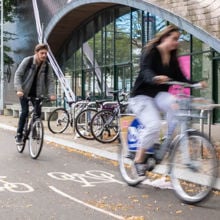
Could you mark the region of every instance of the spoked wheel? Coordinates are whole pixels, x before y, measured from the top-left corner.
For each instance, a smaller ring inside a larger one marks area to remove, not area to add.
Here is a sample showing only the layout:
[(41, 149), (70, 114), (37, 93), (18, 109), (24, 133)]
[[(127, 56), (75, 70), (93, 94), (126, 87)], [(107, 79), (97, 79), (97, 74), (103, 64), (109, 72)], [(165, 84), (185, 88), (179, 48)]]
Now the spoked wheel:
[(78, 114), (75, 120), (75, 128), (78, 134), (82, 137), (88, 140), (90, 140), (94, 139), (94, 138), (91, 132), (91, 121), (93, 117), (97, 112), (95, 109), (86, 109), (84, 110)]
[(183, 137), (176, 145), (172, 155), (171, 162), (171, 180), (176, 194), (183, 202), (191, 204), (199, 202), (203, 200), (209, 196), (215, 183), (217, 175), (218, 167), (215, 149), (213, 145), (206, 136), (197, 131), (189, 132), (187, 138)]
[(26, 143), (28, 136), (28, 129), (27, 128), (28, 124), (28, 120), (27, 118), (24, 126), (23, 137), (23, 143), (21, 144), (16, 144), (17, 150), (19, 153), (23, 153), (23, 152), (25, 148)]
[(102, 110), (95, 115), (92, 120), (92, 125), (91, 130), (93, 135), (96, 140), (102, 143), (109, 143), (113, 142), (117, 139), (119, 135), (118, 124), (118, 120), (117, 116), (115, 116), (111, 110)]
[(63, 133), (67, 128), (69, 124), (69, 115), (66, 109), (62, 108), (57, 108), (59, 109), (55, 109), (50, 115), (48, 119), (48, 126), (49, 130), (53, 133)]
[(145, 178), (146, 177), (141, 177), (137, 175), (136, 169), (134, 165), (134, 160), (135, 154), (134, 152), (130, 152), (128, 151), (128, 147), (123, 145), (120, 147), (119, 158), (119, 167), (121, 175), (124, 180), (127, 184), (131, 186), (135, 186), (142, 182)]
[(39, 156), (41, 152), (43, 145), (44, 135), (44, 131), (43, 124), (41, 120), (37, 120), (33, 123), (29, 137), (29, 144), (30, 154), (33, 159), (37, 159)]

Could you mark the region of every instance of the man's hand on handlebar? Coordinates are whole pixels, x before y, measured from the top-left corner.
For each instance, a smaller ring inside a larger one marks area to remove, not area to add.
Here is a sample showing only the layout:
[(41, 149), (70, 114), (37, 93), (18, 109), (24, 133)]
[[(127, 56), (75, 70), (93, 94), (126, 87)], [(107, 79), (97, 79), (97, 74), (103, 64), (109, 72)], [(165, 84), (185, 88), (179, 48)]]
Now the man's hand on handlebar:
[(56, 96), (55, 95), (51, 95), (50, 98), (51, 101), (55, 101), (56, 100)]
[(19, 97), (23, 97), (24, 95), (25, 94), (21, 91), (17, 91), (17, 96)]

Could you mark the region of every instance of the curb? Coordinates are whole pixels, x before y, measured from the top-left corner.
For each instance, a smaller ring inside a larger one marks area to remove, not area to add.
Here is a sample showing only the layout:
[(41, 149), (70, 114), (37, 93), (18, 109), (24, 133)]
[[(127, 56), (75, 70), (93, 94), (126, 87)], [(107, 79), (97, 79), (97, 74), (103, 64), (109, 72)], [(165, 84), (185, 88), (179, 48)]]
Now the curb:
[[(72, 148), (78, 150), (90, 153), (97, 156), (103, 157), (107, 159), (114, 160), (118, 161), (118, 154), (116, 153), (111, 152), (95, 148), (86, 146), (81, 144), (74, 143), (73, 141), (69, 141), (59, 138), (55, 138), (45, 134), (44, 137), (45, 140), (51, 142), (57, 143), (57, 144)], [(16, 128), (12, 126), (7, 125), (0, 123), (0, 128), (12, 131), (16, 131)]]
[[(108, 159), (116, 161), (118, 161), (118, 154), (116, 153), (111, 152), (91, 147), (86, 146), (81, 144), (74, 143), (73, 141), (69, 141), (58, 138), (55, 138), (48, 135), (45, 135), (44, 138), (47, 141), (57, 143), (57, 144), (72, 148), (78, 150), (90, 153), (94, 155), (102, 157)], [(157, 166), (154, 170), (155, 173), (164, 174), (168, 173), (167, 172), (167, 166), (165, 165), (157, 165)], [(15, 127), (0, 123), (0, 128), (13, 131), (17, 131)], [(220, 190), (220, 179), (218, 176), (216, 183), (214, 187), (215, 189)]]

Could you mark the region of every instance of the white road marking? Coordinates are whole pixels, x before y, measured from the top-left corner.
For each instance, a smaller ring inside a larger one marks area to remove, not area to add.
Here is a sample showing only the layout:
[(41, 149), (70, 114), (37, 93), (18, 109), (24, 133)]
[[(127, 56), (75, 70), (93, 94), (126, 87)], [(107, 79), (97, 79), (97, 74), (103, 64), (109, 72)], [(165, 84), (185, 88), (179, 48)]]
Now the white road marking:
[(26, 193), (33, 192), (34, 190), (30, 185), (23, 183), (8, 182), (4, 179), (8, 178), (5, 176), (0, 176), (0, 183), (3, 183), (3, 186), (0, 186), (0, 192), (6, 191), (6, 190), (10, 192), (17, 193)]
[(104, 171), (96, 170), (88, 170), (90, 171), (85, 171), (85, 174), (73, 173), (69, 174), (64, 172), (52, 172), (48, 173), (49, 176), (55, 179), (63, 181), (72, 181), (77, 182), (82, 184), (82, 187), (93, 187), (97, 185), (97, 184), (106, 183), (118, 183), (124, 185), (125, 183), (121, 181), (114, 179), (114, 175), (110, 173)]
[(126, 219), (122, 216), (117, 215), (112, 213), (96, 207), (82, 201), (65, 193), (61, 191), (55, 187), (53, 186), (49, 186), (50, 189), (64, 197), (65, 197), (75, 202), (85, 206), (92, 209), (107, 215), (115, 218), (116, 219), (123, 220)]

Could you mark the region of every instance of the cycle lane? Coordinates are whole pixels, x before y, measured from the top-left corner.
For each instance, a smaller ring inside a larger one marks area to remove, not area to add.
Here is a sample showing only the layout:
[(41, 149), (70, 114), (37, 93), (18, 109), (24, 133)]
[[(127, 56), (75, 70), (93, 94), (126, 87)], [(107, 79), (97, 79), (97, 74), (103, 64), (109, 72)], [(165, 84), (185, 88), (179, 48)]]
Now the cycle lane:
[[(98, 142), (94, 140), (86, 140), (81, 138), (77, 138), (77, 136), (73, 131), (73, 129), (69, 127), (64, 133), (60, 134), (52, 134), (47, 127), (47, 121), (43, 121), (44, 125), (45, 133), (45, 140), (49, 142), (66, 146), (72, 148), (72, 149), (81, 151), (99, 156), (112, 160), (117, 161), (118, 159), (118, 142), (116, 141), (110, 144), (103, 144)], [(15, 127), (17, 123), (17, 119), (9, 116), (0, 116), (1, 122), (3, 123), (0, 123), (0, 127), (15, 131)], [(167, 169), (166, 165), (162, 164), (161, 164), (154, 169), (154, 173), (162, 174), (166, 174), (167, 173)], [(201, 181), (203, 181), (203, 175), (199, 178), (192, 175), (188, 176), (185, 177), (192, 180), (196, 182)], [(215, 189), (220, 190), (220, 166), (219, 168), (219, 174), (215, 185)], [(156, 183), (149, 181), (145, 181), (145, 184), (156, 186), (158, 186), (158, 183)], [(216, 141), (215, 142), (217, 146), (218, 144), (218, 139), (216, 133), (215, 136)], [(163, 182), (161, 187), (166, 187)], [(218, 150), (219, 154), (219, 158), (220, 156), (220, 150)]]
[[(8, 181), (14, 181), (30, 185), (34, 190), (33, 192), (17, 195), (16, 193), (4, 192), (6, 204), (6, 209), (10, 215), (15, 214), (19, 216), (26, 217), (35, 214), (32, 219), (36, 219), (40, 216), (44, 219), (123, 219), (127, 217), (139, 219), (147, 219), (151, 217), (154, 219), (168, 219), (183, 218), (189, 212), (193, 212), (196, 217), (195, 207), (183, 205), (179, 201), (174, 195), (171, 190), (160, 190), (147, 186), (141, 186), (138, 188), (129, 187), (122, 183), (116, 164), (110, 160), (108, 160), (91, 155), (77, 152), (64, 146), (57, 146), (53, 144), (45, 145), (39, 160), (33, 160), (28, 156), (27, 148), (23, 154), (16, 153), (13, 137), (13, 132), (0, 131), (2, 153), (0, 157), (2, 162), (1, 166), (2, 174), (8, 177)], [(215, 196), (207, 204), (215, 210), (216, 205), (219, 204), (219, 197)], [(15, 212), (9, 212), (9, 208), (14, 208)], [(209, 212), (215, 217), (215, 211)], [(6, 144), (1, 140), (6, 137)], [(5, 204), (3, 198), (1, 204)], [(35, 208), (39, 211), (37, 215)], [(72, 217), (75, 212), (75, 218)]]

